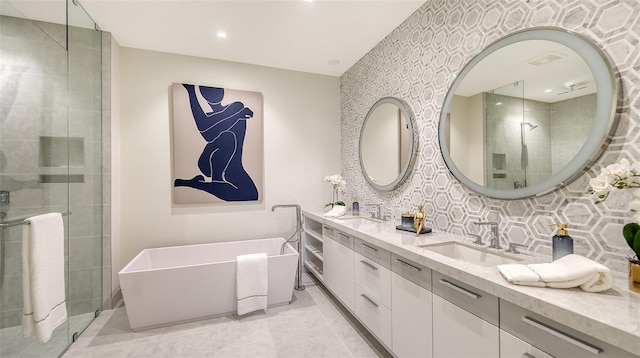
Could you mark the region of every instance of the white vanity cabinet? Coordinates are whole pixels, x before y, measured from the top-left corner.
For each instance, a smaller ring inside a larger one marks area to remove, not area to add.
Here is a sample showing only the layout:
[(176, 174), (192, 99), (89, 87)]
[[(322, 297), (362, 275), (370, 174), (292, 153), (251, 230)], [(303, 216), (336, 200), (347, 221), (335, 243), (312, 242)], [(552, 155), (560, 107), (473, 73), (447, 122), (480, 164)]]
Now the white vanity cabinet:
[(323, 274), (324, 270), (324, 262), (323, 225), (321, 221), (317, 220), (310, 216), (306, 215), (304, 217), (304, 227), (303, 250), (301, 254), (304, 266), (318, 279), (322, 282), (324, 282)]
[[(516, 344), (512, 338), (503, 349), (501, 344), (501, 358), (519, 357), (547, 357), (541, 354), (541, 350), (552, 356), (558, 358), (590, 357), (607, 358), (613, 357), (630, 358), (638, 356), (611, 345), (573, 329), (504, 300), (500, 300), (500, 327), (504, 334), (508, 334), (530, 346), (531, 350), (521, 343), (520, 350), (513, 350)], [(538, 354), (531, 352), (539, 352)]]
[(390, 252), (360, 239), (355, 237), (354, 246), (355, 252), (354, 256), (355, 302), (355, 313), (360, 320), (387, 348), (392, 349), (391, 310), (391, 285)]
[(432, 357), (432, 304), (431, 281), (431, 270), (419, 264), (392, 253), (391, 258), (391, 291), (392, 330), (393, 352), (398, 358), (413, 357), (423, 357), (428, 358)]
[(434, 271), (432, 275), (433, 303), (433, 358), (456, 358), (463, 357), (486, 358), (494, 358), (499, 357), (499, 303), (498, 298), (476, 288), (453, 279)]
[(324, 258), (324, 283), (344, 305), (351, 311), (355, 311), (354, 302), (354, 255), (353, 246), (354, 242), (353, 237), (331, 227), (323, 226)]

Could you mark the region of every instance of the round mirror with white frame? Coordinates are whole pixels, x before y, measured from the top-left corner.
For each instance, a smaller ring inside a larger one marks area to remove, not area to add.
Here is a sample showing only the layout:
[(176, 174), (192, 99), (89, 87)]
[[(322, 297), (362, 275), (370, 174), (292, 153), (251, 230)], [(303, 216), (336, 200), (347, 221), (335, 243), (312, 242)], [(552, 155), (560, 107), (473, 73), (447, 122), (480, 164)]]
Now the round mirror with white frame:
[(401, 100), (391, 97), (386, 97), (377, 101), (371, 108), (366, 115), (360, 135), (359, 148), (360, 165), (366, 181), (374, 188), (381, 191), (389, 191), (395, 189), (407, 177), (414, 153), (414, 137), (413, 116), (408, 107)]
[(491, 44), (471, 60), (456, 77), (445, 98), (439, 124), (439, 143), (444, 160), (450, 171), (460, 182), (480, 194), (499, 199), (518, 199), (545, 194), (564, 186), (582, 174), (603, 151), (606, 143), (612, 136), (616, 123), (617, 88), (613, 69), (606, 55), (589, 39), (568, 30), (546, 27), (523, 30), (507, 36)]

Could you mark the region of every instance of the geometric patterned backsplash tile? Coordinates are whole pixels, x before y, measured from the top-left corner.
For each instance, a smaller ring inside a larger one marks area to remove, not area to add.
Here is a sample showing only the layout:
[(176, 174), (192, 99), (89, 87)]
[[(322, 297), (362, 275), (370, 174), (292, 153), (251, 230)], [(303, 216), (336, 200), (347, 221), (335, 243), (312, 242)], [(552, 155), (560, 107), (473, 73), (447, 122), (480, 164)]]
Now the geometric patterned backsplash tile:
[[(550, 255), (553, 230), (548, 224), (563, 222), (570, 225), (570, 234), (574, 239), (574, 251), (622, 272), (627, 271), (627, 259), (632, 253), (622, 236), (622, 226), (632, 218), (627, 206), (630, 199), (625, 192), (613, 193), (605, 203), (595, 206), (592, 196), (586, 193), (589, 179), (597, 175), (602, 167), (622, 159), (640, 160), (640, 3), (636, 0), (605, 1), (599, 0), (520, 0), (516, 1), (474, 0), (440, 0), (427, 2), (344, 74), (341, 79), (341, 118), (342, 174), (348, 184), (347, 203), (355, 196), (362, 203), (380, 203), (397, 219), (402, 211), (415, 211), (418, 204), (424, 204), (427, 215), (427, 226), (458, 234), (478, 233), (488, 240), (489, 231), (472, 223), (481, 220), (498, 221), (502, 240), (524, 244), (531, 250)], [(592, 168), (566, 187), (540, 197), (509, 201), (493, 199), (476, 194), (459, 183), (449, 172), (440, 154), (437, 134), (440, 111), (449, 87), (456, 75), (469, 60), (490, 43), (514, 31), (539, 26), (551, 26), (572, 30), (590, 39), (609, 55), (619, 84), (620, 97), (618, 107), (619, 124), (611, 142)], [(378, 192), (368, 185), (361, 172), (358, 153), (359, 133), (368, 110), (379, 98), (393, 96), (404, 100), (415, 114), (418, 137), (417, 157), (410, 175), (398, 189), (387, 193)]]

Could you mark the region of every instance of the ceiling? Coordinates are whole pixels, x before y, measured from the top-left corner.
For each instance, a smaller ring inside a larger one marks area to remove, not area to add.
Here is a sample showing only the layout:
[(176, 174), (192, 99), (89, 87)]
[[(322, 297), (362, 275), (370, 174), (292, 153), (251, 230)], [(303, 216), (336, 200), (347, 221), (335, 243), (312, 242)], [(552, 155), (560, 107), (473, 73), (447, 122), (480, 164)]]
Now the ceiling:
[[(110, 32), (121, 46), (231, 61), (327, 75), (340, 76), (422, 5), (425, 0), (315, 0), (311, 2), (300, 0), (234, 0), (230, 1), (216, 0), (78, 0), (102, 30)], [(64, 0), (1, 0), (9, 3), (28, 18), (56, 22), (52, 17), (59, 16), (61, 8), (64, 20)], [(217, 38), (218, 31), (225, 31), (227, 38)]]
[[(510, 44), (495, 51), (476, 64), (472, 71), (468, 72), (456, 90), (456, 95), (468, 97), (483, 92), (490, 92), (515, 97), (522, 97), (533, 100), (549, 103), (557, 102), (590, 94), (596, 93), (595, 81), (590, 68), (579, 54), (565, 45), (545, 40), (528, 40)], [(536, 64), (536, 60), (545, 59), (550, 55), (555, 55), (554, 60)]]

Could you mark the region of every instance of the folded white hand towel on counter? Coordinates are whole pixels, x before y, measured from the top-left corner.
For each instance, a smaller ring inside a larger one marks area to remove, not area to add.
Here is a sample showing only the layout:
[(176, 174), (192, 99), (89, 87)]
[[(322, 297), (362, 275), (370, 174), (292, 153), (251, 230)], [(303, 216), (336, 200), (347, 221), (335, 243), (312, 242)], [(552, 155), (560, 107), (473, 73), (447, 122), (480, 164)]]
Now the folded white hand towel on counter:
[(576, 254), (569, 254), (551, 263), (535, 264), (513, 264), (499, 265), (498, 269), (505, 279), (514, 284), (539, 287), (568, 288), (579, 287), (583, 290), (589, 292), (598, 292), (606, 290), (613, 286), (613, 277), (610, 269), (605, 266), (587, 258)]
[(346, 213), (346, 206), (340, 205), (335, 205), (330, 211), (324, 214), (325, 217), (331, 217), (336, 218), (342, 216)]
[(268, 296), (268, 262), (266, 253), (256, 253), (236, 256), (236, 283), (237, 305), (237, 315), (243, 315), (258, 310), (264, 310), (267, 308)]

